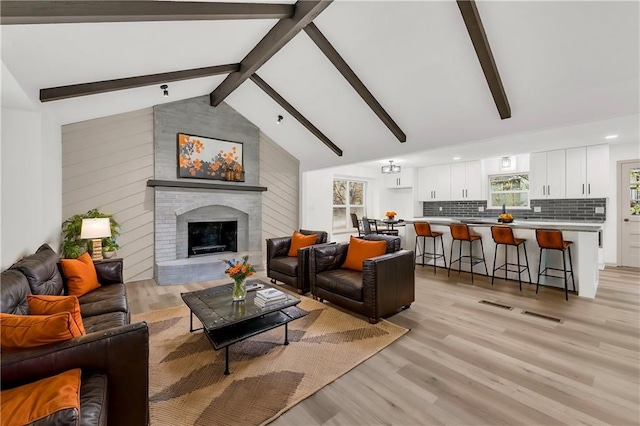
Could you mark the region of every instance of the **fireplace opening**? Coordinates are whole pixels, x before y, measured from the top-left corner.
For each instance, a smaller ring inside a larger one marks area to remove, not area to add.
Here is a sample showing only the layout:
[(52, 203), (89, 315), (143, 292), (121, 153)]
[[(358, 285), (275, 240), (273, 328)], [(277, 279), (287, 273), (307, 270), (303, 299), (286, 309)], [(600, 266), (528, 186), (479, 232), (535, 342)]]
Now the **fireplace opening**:
[(213, 222), (188, 222), (188, 257), (191, 257), (215, 253), (228, 252), (237, 252), (237, 221), (217, 221)]

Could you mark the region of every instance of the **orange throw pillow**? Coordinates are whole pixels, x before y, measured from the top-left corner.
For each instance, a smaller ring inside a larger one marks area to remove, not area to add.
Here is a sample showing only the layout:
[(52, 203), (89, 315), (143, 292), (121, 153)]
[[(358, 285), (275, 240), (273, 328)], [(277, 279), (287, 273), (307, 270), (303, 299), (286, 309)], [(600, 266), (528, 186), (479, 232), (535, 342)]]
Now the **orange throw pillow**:
[(351, 235), (346, 259), (342, 266), (342, 268), (359, 271), (363, 271), (363, 260), (379, 256), (385, 254), (387, 246), (386, 241), (369, 241), (356, 238)]
[(60, 312), (60, 313), (49, 315), (19, 315), (0, 313), (0, 349), (3, 351), (9, 351), (17, 349), (35, 347), (66, 340), (82, 335), (75, 322), (70, 312)]
[(61, 263), (64, 275), (67, 279), (68, 293), (69, 295), (80, 296), (100, 287), (97, 277), (97, 274), (92, 260), (89, 254), (86, 252), (76, 259), (61, 259)]
[(290, 249), (287, 256), (296, 257), (299, 249), (305, 247), (310, 246), (315, 244), (317, 240), (317, 234), (305, 235), (295, 231), (292, 236), (291, 244)]
[(27, 425), (62, 410), (75, 410), (77, 420), (80, 415), (80, 393), (81, 369), (73, 369), (60, 374), (15, 388), (0, 392), (0, 404), (2, 415), (2, 425)]
[(60, 296), (38, 295), (27, 295), (27, 301), (30, 313), (34, 315), (49, 315), (64, 312), (70, 312), (77, 327), (80, 331), (82, 335), (86, 334), (83, 324), (79, 302), (77, 296)]

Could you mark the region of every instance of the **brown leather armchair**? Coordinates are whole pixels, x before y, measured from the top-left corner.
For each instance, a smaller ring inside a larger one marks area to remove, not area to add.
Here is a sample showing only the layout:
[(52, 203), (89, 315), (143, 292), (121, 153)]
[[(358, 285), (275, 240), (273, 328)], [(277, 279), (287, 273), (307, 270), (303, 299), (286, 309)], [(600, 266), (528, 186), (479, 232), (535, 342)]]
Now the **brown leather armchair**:
[[(304, 294), (310, 290), (309, 277), (308, 273), (309, 269), (309, 251), (311, 247), (306, 247), (299, 249), (297, 257), (288, 257), (292, 236), (266, 239), (267, 253), (266, 265), (267, 267), (267, 274), (273, 284), (277, 280), (282, 282), (296, 289), (299, 294)], [(328, 235), (325, 231), (301, 230), (299, 232), (305, 235), (318, 234), (316, 244), (323, 244), (327, 242)]]
[(340, 268), (346, 259), (349, 243), (344, 243), (319, 246), (313, 246), (310, 251), (310, 274), (311, 292), (315, 299), (325, 300), (367, 317), (370, 323), (376, 323), (380, 318), (393, 314), (401, 308), (407, 309), (415, 299), (414, 252), (400, 249), (400, 237), (371, 234), (362, 238), (366, 240), (383, 240), (387, 242), (387, 254), (364, 260), (362, 272)]

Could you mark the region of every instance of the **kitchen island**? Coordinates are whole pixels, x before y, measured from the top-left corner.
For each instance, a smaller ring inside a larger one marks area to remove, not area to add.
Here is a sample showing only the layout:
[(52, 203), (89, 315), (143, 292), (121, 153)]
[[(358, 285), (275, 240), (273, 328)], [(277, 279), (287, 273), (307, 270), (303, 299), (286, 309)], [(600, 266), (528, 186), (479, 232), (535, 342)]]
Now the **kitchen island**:
[[(452, 240), (449, 228), (450, 223), (467, 223), (472, 230), (482, 236), (489, 277), (492, 272), (494, 255), (496, 246), (491, 235), (491, 226), (503, 225), (512, 227), (516, 238), (524, 238), (532, 282), (537, 283), (538, 263), (540, 259), (540, 250), (535, 237), (535, 229), (553, 229), (562, 230), (565, 241), (572, 241), (571, 252), (577, 294), (582, 297), (595, 298), (597, 290), (599, 274), (598, 250), (604, 223), (576, 222), (562, 222), (527, 220), (516, 220), (508, 224), (498, 223), (496, 219), (484, 218), (417, 217), (406, 220), (405, 248), (413, 249), (415, 242), (414, 222), (429, 222), (433, 230), (442, 232), (447, 264), (449, 266)], [(556, 250), (544, 250), (541, 268), (546, 266), (562, 269), (562, 255)], [(542, 276), (540, 280), (541, 285), (564, 288), (564, 280)], [(508, 262), (516, 264), (516, 248), (508, 247)], [(504, 244), (499, 249), (497, 266), (504, 264)], [(474, 266), (474, 273), (485, 274), (484, 267), (481, 263)], [(517, 273), (508, 272), (508, 279), (518, 281)], [(480, 243), (474, 243), (474, 256), (479, 254)], [(504, 271), (497, 271), (496, 279), (504, 279)], [(469, 272), (469, 263), (462, 262), (463, 271)], [(463, 244), (463, 254), (468, 255), (468, 244)], [(523, 283), (529, 279), (526, 271), (522, 275)], [(569, 290), (572, 290), (572, 282), (569, 276)], [(458, 247), (456, 243), (454, 256), (457, 257)], [(452, 270), (452, 274), (457, 272), (457, 263)], [(523, 256), (521, 256), (521, 265), (525, 264)], [(432, 250), (428, 245), (428, 251)]]

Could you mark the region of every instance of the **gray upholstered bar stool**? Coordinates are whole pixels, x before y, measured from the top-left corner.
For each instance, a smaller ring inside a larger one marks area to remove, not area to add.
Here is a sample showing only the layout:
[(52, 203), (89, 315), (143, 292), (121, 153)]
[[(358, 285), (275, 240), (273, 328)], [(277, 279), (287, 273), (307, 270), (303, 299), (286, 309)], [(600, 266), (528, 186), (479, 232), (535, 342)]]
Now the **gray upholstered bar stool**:
[[(425, 257), (433, 260), (434, 274), (436, 273), (436, 265), (437, 259), (441, 258), (443, 259), (444, 267), (447, 268), (446, 260), (442, 236), (443, 232), (432, 231), (429, 222), (415, 222), (414, 225), (416, 236), (414, 251), (416, 254), (416, 258), (421, 258), (422, 261), (420, 265), (425, 266)], [(433, 238), (433, 252), (426, 252), (426, 238)], [(436, 246), (436, 239), (440, 237), (442, 253), (437, 253)], [(419, 240), (422, 237), (422, 248), (419, 253), (420, 246)]]
[[(486, 263), (481, 235), (476, 234), (471, 232), (467, 224), (459, 224), (453, 223), (449, 225), (451, 231), (452, 239), (448, 277), (450, 273), (453, 263), (458, 262), (458, 272), (461, 273), (461, 263), (464, 258), (468, 258), (470, 262), (470, 271), (473, 284), (474, 278), (473, 267), (479, 263), (483, 263), (485, 268), (486, 274), (488, 277), (488, 271)], [(476, 257), (473, 256), (473, 242), (480, 241), (482, 258)], [(454, 260), (453, 257), (453, 248), (455, 241), (459, 241), (459, 257)], [(469, 244), (469, 255), (462, 256), (462, 242), (467, 241)]]
[[(538, 293), (540, 276), (548, 276), (556, 278), (563, 278), (548, 273), (549, 270), (558, 271), (562, 271), (564, 275), (565, 298), (568, 302), (568, 275), (571, 275), (573, 292), (575, 292), (575, 282), (572, 263), (570, 246), (572, 242), (563, 240), (562, 230), (536, 229), (536, 237), (540, 250), (538, 273), (536, 289), (536, 294)], [(562, 253), (563, 269), (548, 267), (545, 261), (545, 268), (541, 271), (543, 249), (561, 251)], [(570, 270), (567, 270), (567, 268), (565, 252), (568, 252)]]
[[(525, 239), (515, 238), (511, 227), (507, 226), (492, 226), (491, 229), (493, 239), (496, 245), (495, 249), (491, 285), (493, 285), (496, 271), (504, 269), (505, 273), (505, 280), (507, 280), (507, 272), (516, 272), (518, 275), (518, 279), (520, 291), (522, 290), (522, 285), (521, 274), (526, 270), (528, 273), (529, 279), (529, 283), (531, 283), (531, 278), (526, 250)], [(505, 262), (502, 266), (496, 267), (497, 254), (499, 245), (505, 245)], [(513, 246), (516, 248), (517, 256), (517, 264), (509, 263), (507, 258), (508, 246)], [(526, 266), (521, 266), (520, 259), (520, 254), (519, 249), (521, 245), (524, 249), (524, 253)], [(509, 266), (517, 266), (516, 270), (509, 269)]]

